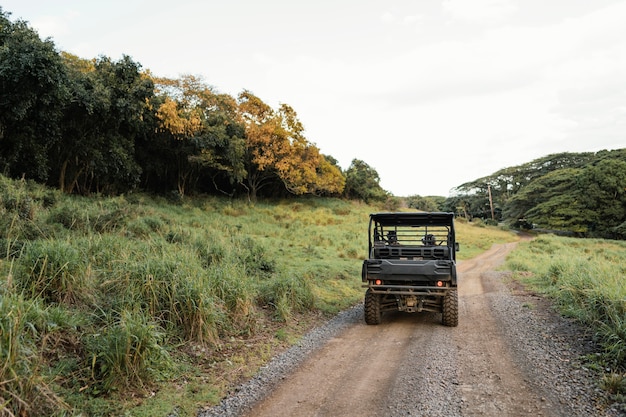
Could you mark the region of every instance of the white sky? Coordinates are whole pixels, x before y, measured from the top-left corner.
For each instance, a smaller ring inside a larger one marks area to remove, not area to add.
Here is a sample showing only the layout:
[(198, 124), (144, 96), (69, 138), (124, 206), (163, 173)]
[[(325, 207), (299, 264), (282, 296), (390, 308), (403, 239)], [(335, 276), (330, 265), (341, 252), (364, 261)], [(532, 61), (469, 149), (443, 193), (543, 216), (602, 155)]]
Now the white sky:
[(245, 88), (276, 109), (281, 102), (293, 106), (306, 130), (307, 138), (346, 169), (354, 158), (363, 160), (379, 172), (382, 187), (397, 196), (420, 195), (448, 195), (452, 187), (555, 152), (580, 152), (626, 148), (626, 0), (261, 0), (96, 1), (74, 0), (2, 0), (1, 7), (14, 19), (24, 19), (44, 38), (50, 37), (58, 48), (86, 59), (104, 55), (116, 60), (126, 54), (157, 76), (177, 77), (183, 74), (199, 75), (218, 91), (235, 96)]

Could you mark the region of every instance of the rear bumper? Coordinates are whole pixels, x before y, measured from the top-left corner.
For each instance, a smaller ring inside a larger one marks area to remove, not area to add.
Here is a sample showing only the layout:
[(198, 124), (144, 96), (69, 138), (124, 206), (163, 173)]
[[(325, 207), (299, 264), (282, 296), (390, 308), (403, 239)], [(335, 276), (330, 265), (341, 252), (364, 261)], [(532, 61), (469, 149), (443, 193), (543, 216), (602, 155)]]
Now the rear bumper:
[[(396, 290), (414, 288), (416, 280), (421, 282), (420, 288), (436, 290), (442, 290), (435, 285), (439, 280), (449, 284), (448, 286), (456, 287), (457, 283), (456, 265), (454, 261), (450, 260), (398, 260), (376, 259), (368, 259), (363, 262), (362, 271), (362, 281), (370, 283), (368, 287), (375, 287), (381, 290)], [(393, 282), (393, 285), (381, 285), (375, 286), (371, 283), (375, 280), (380, 280), (384, 283)]]

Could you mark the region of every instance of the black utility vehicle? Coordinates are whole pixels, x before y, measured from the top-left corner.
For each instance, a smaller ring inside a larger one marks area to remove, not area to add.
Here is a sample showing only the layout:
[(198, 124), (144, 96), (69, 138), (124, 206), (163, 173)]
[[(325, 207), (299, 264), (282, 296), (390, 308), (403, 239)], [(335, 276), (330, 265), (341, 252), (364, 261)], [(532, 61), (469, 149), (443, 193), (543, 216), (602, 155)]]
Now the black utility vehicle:
[(370, 213), (369, 234), (369, 258), (364, 261), (362, 269), (362, 281), (366, 283), (364, 310), (366, 324), (379, 324), (383, 313), (390, 311), (421, 312), (425, 311), (442, 313), (442, 323), (446, 326), (458, 326), (458, 303), (456, 261), (456, 253), (460, 246), (455, 242), (454, 213), (432, 212), (415, 212), (405, 213)]

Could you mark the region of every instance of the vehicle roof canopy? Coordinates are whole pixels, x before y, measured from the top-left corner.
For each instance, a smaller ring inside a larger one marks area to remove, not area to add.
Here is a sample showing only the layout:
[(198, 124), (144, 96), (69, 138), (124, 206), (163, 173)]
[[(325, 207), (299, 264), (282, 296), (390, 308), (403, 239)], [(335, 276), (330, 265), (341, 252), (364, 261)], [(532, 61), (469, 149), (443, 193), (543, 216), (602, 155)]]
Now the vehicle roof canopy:
[(383, 226), (416, 226), (439, 225), (452, 225), (453, 223), (454, 214), (445, 212), (387, 212), (385, 213), (374, 213), (370, 214), (370, 219)]

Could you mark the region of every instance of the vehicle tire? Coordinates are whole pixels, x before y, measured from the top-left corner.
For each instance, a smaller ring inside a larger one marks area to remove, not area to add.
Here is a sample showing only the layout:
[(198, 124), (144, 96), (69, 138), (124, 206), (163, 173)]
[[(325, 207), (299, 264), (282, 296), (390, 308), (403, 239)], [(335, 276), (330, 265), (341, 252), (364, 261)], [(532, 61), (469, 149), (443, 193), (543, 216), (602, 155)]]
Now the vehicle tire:
[(381, 323), (382, 316), (381, 309), (381, 298), (379, 294), (373, 294), (369, 288), (365, 293), (364, 310), (364, 315), (366, 324), (371, 325), (377, 325)]
[(443, 298), (442, 319), (442, 325), (450, 327), (454, 327), (458, 326), (458, 294), (457, 289), (453, 289), (448, 291), (447, 295)]

